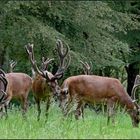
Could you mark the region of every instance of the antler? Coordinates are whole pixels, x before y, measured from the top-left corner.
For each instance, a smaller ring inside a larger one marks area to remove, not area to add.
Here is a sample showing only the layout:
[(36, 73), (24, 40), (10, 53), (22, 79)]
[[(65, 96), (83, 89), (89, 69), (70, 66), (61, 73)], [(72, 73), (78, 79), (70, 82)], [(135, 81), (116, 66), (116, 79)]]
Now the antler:
[(136, 100), (131, 101), (133, 102), (137, 110), (140, 111), (140, 107), (137, 103)]
[(1, 68), (0, 70), (0, 74), (4, 76), (5, 78), (5, 73)]
[[(59, 55), (60, 62), (59, 67), (57, 71), (54, 76), (56, 76), (54, 78), (58, 79), (62, 78), (64, 72), (68, 67), (70, 63), (71, 59), (69, 52), (70, 49), (69, 48), (68, 44), (66, 44), (66, 49), (64, 53), (64, 47), (62, 42), (59, 38), (56, 43), (58, 55)], [(67, 59), (66, 57), (67, 55)]]
[(34, 70), (39, 74), (43, 76), (44, 76), (44, 73), (38, 69), (40, 68), (37, 67), (36, 60), (34, 59), (35, 57), (34, 58), (33, 44), (27, 43), (29, 44), (25, 45), (25, 48), (28, 55), (31, 63), (33, 67)]
[(42, 70), (47, 70), (48, 68), (48, 64), (53, 60), (55, 59), (51, 58), (53, 59), (47, 58), (46, 61), (44, 57), (42, 57)]
[(82, 62), (84, 72), (87, 76), (88, 75), (92, 72), (90, 71), (91, 69), (90, 65), (86, 62), (84, 64), (84, 62), (80, 60), (81, 64)]
[(13, 72), (13, 68), (16, 66), (17, 62), (13, 60), (11, 60), (10, 63), (10, 72)]
[(0, 104), (2, 102), (7, 94), (5, 91), (1, 90), (1, 91)]
[(64, 71), (68, 66), (70, 63), (70, 54), (69, 57), (68, 61), (65, 65), (64, 60), (66, 60), (65, 58), (69, 51), (69, 46), (67, 45), (65, 53), (64, 54), (63, 48), (63, 44), (61, 40), (58, 40), (57, 43), (57, 49), (59, 56), (60, 60), (60, 64), (58, 69), (54, 76), (53, 77), (51, 76), (50, 78), (49, 74), (50, 73), (46, 70), (48, 66), (49, 63), (53, 60), (55, 59), (51, 58), (53, 59), (49, 59), (49, 58), (45, 60), (44, 56), (42, 59), (42, 70), (38, 70), (40, 69), (38, 68), (35, 60), (33, 48), (33, 44), (27, 43), (29, 44), (25, 45), (25, 47), (26, 51), (29, 56), (30, 61), (34, 70), (39, 74), (45, 78), (49, 81), (57, 79), (60, 79), (63, 75)]
[(64, 47), (62, 41), (58, 39), (57, 42), (57, 46), (56, 44), (57, 48), (57, 49), (60, 61), (60, 66), (59, 67), (64, 69), (68, 67), (69, 63), (64, 64), (64, 59), (68, 53), (69, 51), (69, 47), (67, 43), (66, 46), (66, 50), (64, 54)]
[[(39, 70), (39, 69), (36, 63), (35, 56), (34, 58), (33, 44), (27, 43), (29, 44), (25, 45), (25, 47), (26, 51), (29, 56), (30, 61), (34, 70), (36, 71), (34, 72), (38, 72), (37, 73), (45, 78), (50, 81), (51, 80), (49, 76), (48, 75), (49, 72), (45, 69), (43, 72), (43, 70)], [(43, 57), (43, 63), (45, 63), (41, 65), (44, 65), (46, 68), (48, 65), (53, 59), (47, 59), (45, 62)]]
[(1, 96), (0, 98), (0, 102), (4, 99), (5, 95), (7, 95), (6, 91), (8, 82), (5, 76), (5, 72), (4, 71), (0, 69), (0, 73), (1, 71), (0, 76), (0, 80), (3, 82), (4, 88), (3, 90), (0, 90), (1, 95), (0, 93)]
[(135, 79), (134, 85), (132, 89), (131, 94), (132, 99), (134, 99), (135, 101), (136, 96), (135, 98), (136, 89), (140, 84), (140, 75), (137, 75)]
[(1, 75), (0, 74), (0, 80), (3, 82), (4, 86), (5, 89), (3, 90), (6, 91), (7, 86), (8, 82), (5, 76)]

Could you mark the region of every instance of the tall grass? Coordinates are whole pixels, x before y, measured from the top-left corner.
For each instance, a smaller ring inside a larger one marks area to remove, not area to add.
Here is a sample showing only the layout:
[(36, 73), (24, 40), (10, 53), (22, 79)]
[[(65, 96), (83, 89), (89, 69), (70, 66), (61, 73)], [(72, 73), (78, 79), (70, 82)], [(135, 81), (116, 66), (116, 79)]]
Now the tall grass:
[(37, 120), (37, 113), (36, 106), (31, 106), (28, 111), (26, 120), (23, 119), (21, 113), (17, 108), (13, 108), (12, 110), (8, 110), (8, 114), (9, 116), (7, 120), (6, 121), (3, 117), (0, 121), (0, 138), (3, 139), (13, 138), (16, 139), (22, 138), (22, 139), (26, 138), (27, 139), (61, 139), (65, 138), (76, 139), (88, 139), (109, 138), (107, 139), (114, 138), (130, 138), (128, 139), (140, 138), (140, 129), (138, 128), (134, 128), (132, 127), (130, 118), (125, 112), (125, 114), (119, 111), (116, 115), (115, 120), (116, 121), (115, 126), (110, 123), (107, 127), (107, 117), (101, 113), (100, 114), (96, 114), (95, 112), (88, 109), (85, 109), (85, 118), (83, 119), (78, 120), (78, 121), (74, 119), (74, 116), (66, 118), (64, 118), (62, 114), (60, 109), (58, 108), (56, 104), (53, 103), (50, 108), (49, 113), (48, 121), (46, 123), (45, 120), (45, 104), (42, 105), (42, 111), (41, 118), (39, 122)]

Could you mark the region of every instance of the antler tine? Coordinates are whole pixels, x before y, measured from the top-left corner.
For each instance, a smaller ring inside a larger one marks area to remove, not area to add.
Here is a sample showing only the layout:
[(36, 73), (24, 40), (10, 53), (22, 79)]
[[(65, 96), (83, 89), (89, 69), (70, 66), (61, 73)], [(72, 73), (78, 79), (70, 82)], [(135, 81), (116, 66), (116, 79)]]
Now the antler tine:
[(54, 58), (50, 59), (51, 58), (47, 58), (46, 61), (44, 57), (42, 57), (42, 68), (43, 70), (47, 70), (48, 66), (49, 63), (54, 60)]
[(90, 65), (86, 62), (84, 64), (84, 62), (80, 60), (80, 61), (84, 67), (83, 70), (84, 68), (84, 73), (86, 74), (90, 74), (90, 69), (91, 69)]
[(16, 67), (14, 66), (18, 63), (17, 62), (12, 60), (10, 63), (11, 68), (12, 67)]
[(67, 43), (66, 46), (66, 50), (64, 54), (64, 49), (62, 41), (59, 39), (57, 41), (57, 49), (60, 60), (60, 67), (64, 67), (64, 59), (69, 51), (69, 47)]
[(5, 91), (1, 90), (0, 93), (2, 93), (2, 94), (0, 98), (0, 104), (2, 105), (4, 103), (4, 99), (6, 95), (7, 97), (7, 93)]
[(17, 62), (13, 60), (11, 60), (10, 63), (10, 72), (12, 72), (14, 67), (16, 66)]
[(85, 67), (89, 70), (90, 70), (90, 66), (86, 61), (85, 63)]
[(9, 62), (10, 64), (14, 62), (14, 60), (9, 60)]
[(90, 65), (86, 62), (85, 61), (87, 68), (87, 74), (91, 74), (91, 69)]
[(5, 91), (1, 90), (1, 91), (4, 95), (8, 95), (7, 94)]
[(136, 100), (133, 100), (133, 102), (138, 110), (139, 108), (140, 110), (140, 106), (137, 104)]
[(34, 59), (34, 55), (33, 46), (35, 45), (28, 43), (29, 44), (25, 45), (25, 49), (28, 55), (30, 55), (31, 52), (32, 55), (32, 60), (36, 60)]
[[(70, 49), (69, 48), (68, 44), (66, 44), (66, 50), (64, 54), (63, 48), (63, 44), (61, 40), (59, 39), (58, 38), (56, 45), (57, 43), (56, 47), (57, 45), (58, 56), (59, 54), (60, 63), (59, 67), (57, 71), (52, 79), (58, 79), (62, 78), (64, 73), (65, 69), (67, 69), (70, 63), (71, 59), (70, 55), (68, 53)], [(65, 65), (64, 60), (66, 62), (67, 59), (67, 63)], [(65, 56), (68, 54), (68, 57)]]
[(67, 58), (68, 62), (66, 64), (65, 66), (64, 64), (64, 69), (67, 69), (70, 64), (71, 60), (71, 57), (69, 53)]

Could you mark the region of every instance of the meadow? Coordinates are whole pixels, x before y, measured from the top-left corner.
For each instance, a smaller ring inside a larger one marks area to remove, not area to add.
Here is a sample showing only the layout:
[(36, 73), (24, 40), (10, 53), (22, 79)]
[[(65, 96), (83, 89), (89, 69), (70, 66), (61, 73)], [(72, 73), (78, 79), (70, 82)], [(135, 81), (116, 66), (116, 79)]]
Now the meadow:
[(78, 139), (108, 139), (117, 138), (122, 139), (127, 138), (132, 139), (136, 139), (140, 138), (140, 128), (134, 128), (132, 127), (130, 118), (127, 114), (123, 112), (118, 110), (115, 119), (115, 124), (114, 126), (111, 122), (107, 127), (107, 118), (105, 114), (101, 113), (97, 114), (95, 111), (91, 110), (88, 108), (85, 109), (85, 119), (75, 120), (74, 116), (66, 118), (64, 118), (58, 106), (54, 103), (50, 107), (48, 120), (49, 121), (45, 122), (45, 104), (42, 104), (42, 109), (41, 118), (38, 122), (36, 118), (37, 114), (36, 106), (32, 105), (29, 109), (27, 113), (27, 118), (25, 121), (22, 117), (21, 112), (17, 107), (13, 107), (12, 110), (8, 110), (8, 115), (9, 115), (8, 119), (2, 118), (0, 124), (0, 138), (3, 139), (26, 139)]

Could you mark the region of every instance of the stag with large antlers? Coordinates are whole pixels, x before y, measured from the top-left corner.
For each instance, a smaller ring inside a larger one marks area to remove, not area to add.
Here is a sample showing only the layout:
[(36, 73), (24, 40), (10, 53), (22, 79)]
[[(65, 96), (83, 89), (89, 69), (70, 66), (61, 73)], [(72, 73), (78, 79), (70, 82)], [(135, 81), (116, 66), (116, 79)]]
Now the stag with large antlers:
[[(135, 103), (124, 89), (122, 85), (118, 79), (106, 77), (99, 76), (93, 75), (79, 75), (77, 76), (73, 76), (66, 79), (63, 83), (59, 92), (58, 93), (60, 103), (60, 107), (61, 107), (63, 112), (65, 116), (69, 114), (70, 110), (70, 106), (72, 102), (76, 103), (75, 118), (77, 119), (81, 116), (82, 112), (81, 108), (85, 103), (89, 103), (91, 104), (105, 102), (107, 103), (108, 113), (108, 121), (107, 121), (109, 124), (110, 117), (111, 117), (114, 116), (114, 106), (116, 103), (120, 103), (123, 107), (124, 105), (126, 109), (130, 116), (132, 120), (132, 123), (134, 127), (138, 127), (139, 121), (140, 121), (139, 116), (139, 107), (136, 102)], [(114, 121), (114, 117), (113, 117), (113, 121)]]
[(57, 43), (57, 50), (59, 55), (60, 63), (59, 67), (57, 71), (54, 75), (50, 72), (47, 70), (48, 64), (54, 59), (49, 59), (49, 58), (45, 60), (46, 59), (42, 58), (42, 69), (39, 69), (36, 63), (35, 56), (34, 58), (33, 44), (31, 44), (25, 45), (26, 51), (28, 55), (33, 68), (36, 73), (37, 73), (35, 77), (34, 78), (32, 88), (34, 97), (37, 104), (37, 106), (38, 114), (37, 119), (40, 120), (40, 116), (41, 112), (40, 104), (41, 100), (47, 101), (46, 102), (46, 111), (45, 116), (46, 114), (46, 119), (47, 121), (48, 113), (49, 109), (51, 100), (53, 96), (56, 96), (56, 92), (58, 92), (60, 87), (59, 86), (57, 80), (61, 79), (64, 73), (65, 69), (69, 66), (70, 61), (70, 57), (67, 62), (66, 64), (66, 56), (69, 56), (68, 51), (69, 53), (69, 46), (67, 45), (65, 53), (64, 51), (63, 44), (61, 40), (58, 40)]
[(1, 68), (0, 70), (0, 75), (4, 76), (0, 79), (4, 78), (5, 80), (5, 86), (6, 90), (2, 93), (6, 93), (4, 97), (3, 96), (3, 100), (0, 103), (0, 107), (6, 106), (5, 107), (6, 111), (7, 109), (7, 108), (11, 99), (15, 98), (21, 101), (22, 109), (22, 113), (24, 117), (27, 110), (27, 101), (28, 95), (32, 85), (32, 78), (26, 74), (24, 73), (15, 73), (13, 72), (9, 73), (5, 73)]

